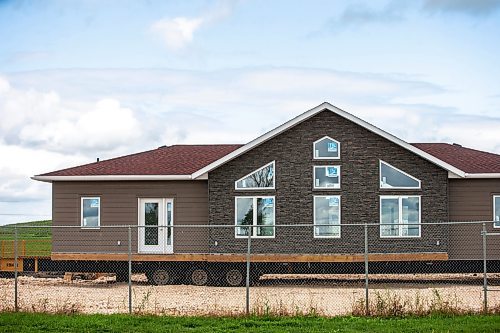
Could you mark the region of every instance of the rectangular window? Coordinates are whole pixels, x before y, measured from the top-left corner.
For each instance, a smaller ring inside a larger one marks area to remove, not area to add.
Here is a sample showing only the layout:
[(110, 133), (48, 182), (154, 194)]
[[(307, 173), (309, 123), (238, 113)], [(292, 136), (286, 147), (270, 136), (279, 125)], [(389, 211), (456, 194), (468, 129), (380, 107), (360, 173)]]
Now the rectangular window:
[(235, 224), (238, 226), (245, 226), (247, 225), (258, 226), (253, 228), (243, 227), (237, 227), (235, 231), (235, 235), (237, 238), (242, 237), (248, 237), (248, 233), (251, 232), (251, 237), (262, 238), (274, 238), (275, 210), (275, 198), (272, 196), (263, 196), (261, 197), (235, 197)]
[(313, 166), (314, 174), (314, 180), (313, 189), (340, 189), (340, 166)]
[(340, 238), (340, 196), (314, 196), (314, 238)]
[(496, 228), (500, 228), (500, 195), (497, 195), (493, 196), (493, 211), (494, 215), (493, 217), (494, 223), (494, 227)]
[(420, 237), (420, 196), (380, 196), (380, 224), (381, 222), (380, 233), (380, 237)]
[(100, 197), (81, 197), (81, 224), (82, 228), (100, 228)]

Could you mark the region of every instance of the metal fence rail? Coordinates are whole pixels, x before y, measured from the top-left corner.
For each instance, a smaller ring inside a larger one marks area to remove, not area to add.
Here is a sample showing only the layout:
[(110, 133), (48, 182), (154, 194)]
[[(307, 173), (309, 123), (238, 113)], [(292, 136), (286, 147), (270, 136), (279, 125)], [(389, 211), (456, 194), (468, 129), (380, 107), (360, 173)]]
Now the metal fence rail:
[[(152, 313), (185, 314), (301, 314), (314, 313), (327, 315), (348, 314), (400, 314), (404, 312), (460, 311), (483, 312), (500, 311), (500, 294), (490, 294), (500, 282), (500, 238), (491, 221), (419, 223), (420, 237), (381, 237), (380, 227), (394, 225), (377, 223), (333, 224), (188, 225), (158, 226), (119, 225), (88, 229), (77, 226), (0, 226), (2, 271), (0, 281), (0, 293), (4, 295), (0, 310)], [(418, 225), (407, 223), (404, 228)], [(75, 275), (82, 280), (74, 282)], [(452, 253), (461, 258), (451, 258)]]

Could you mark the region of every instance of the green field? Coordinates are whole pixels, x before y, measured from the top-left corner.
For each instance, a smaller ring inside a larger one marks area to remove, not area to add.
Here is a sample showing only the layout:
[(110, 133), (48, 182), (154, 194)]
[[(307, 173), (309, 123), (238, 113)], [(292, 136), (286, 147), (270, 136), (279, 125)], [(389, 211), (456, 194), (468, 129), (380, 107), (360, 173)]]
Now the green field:
[(46, 256), (50, 255), (51, 249), (52, 229), (46, 226), (51, 226), (52, 221), (48, 220), (43, 221), (36, 221), (0, 226), (0, 256), (6, 258), (10, 258), (14, 257), (14, 249), (15, 227), (17, 227), (18, 235), (18, 256)]
[(130, 332), (267, 332), (351, 332), (371, 332), (375, 333), (406, 332), (500, 332), (500, 316), (435, 316), (431, 317), (385, 318), (339, 317), (330, 318), (310, 317), (251, 317), (247, 318), (219, 317), (187, 317), (108, 315), (58, 315), (23, 313), (0, 313), (0, 332), (117, 332), (121, 333)]

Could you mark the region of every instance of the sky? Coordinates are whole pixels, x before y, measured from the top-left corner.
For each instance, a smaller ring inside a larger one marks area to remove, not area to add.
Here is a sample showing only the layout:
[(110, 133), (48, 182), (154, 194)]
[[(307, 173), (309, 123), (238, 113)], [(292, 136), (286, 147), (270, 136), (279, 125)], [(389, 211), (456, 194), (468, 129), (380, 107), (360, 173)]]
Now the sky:
[(299, 114), (327, 101), (409, 142), (448, 142), (500, 154), (500, 0), (278, 1), (243, 0), (239, 1), (74, 0), (20, 1), (0, 0), (0, 224), (51, 218), (51, 185), (29, 179), (33, 175), (149, 149), (163, 145), (205, 143), (245, 143)]

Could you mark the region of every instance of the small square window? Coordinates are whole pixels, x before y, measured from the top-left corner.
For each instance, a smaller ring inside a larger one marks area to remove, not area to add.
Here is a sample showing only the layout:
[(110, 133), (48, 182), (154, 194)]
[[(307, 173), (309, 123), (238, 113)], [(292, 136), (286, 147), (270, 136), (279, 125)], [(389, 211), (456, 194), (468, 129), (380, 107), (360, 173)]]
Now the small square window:
[(314, 183), (313, 189), (340, 189), (340, 166), (314, 166)]

